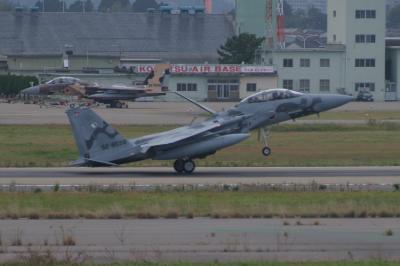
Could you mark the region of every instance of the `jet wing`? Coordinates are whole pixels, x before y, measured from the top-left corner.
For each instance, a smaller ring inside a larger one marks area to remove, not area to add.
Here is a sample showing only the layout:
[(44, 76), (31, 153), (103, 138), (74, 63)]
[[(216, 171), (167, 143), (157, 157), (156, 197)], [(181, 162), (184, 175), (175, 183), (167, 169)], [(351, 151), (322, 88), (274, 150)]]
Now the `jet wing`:
[(182, 127), (169, 131), (157, 134), (146, 136), (142, 138), (132, 140), (134, 144), (140, 146), (144, 154), (151, 148), (164, 146), (178, 144), (183, 141), (200, 135), (205, 133), (213, 129), (220, 127), (221, 125), (220, 123), (212, 121), (205, 121), (205, 122), (198, 124)]
[(114, 86), (109, 88), (97, 88), (96, 90), (92, 90), (92, 93), (87, 98), (98, 100), (130, 100), (142, 97), (156, 96), (165, 95), (165, 93), (160, 91), (161, 92), (155, 92), (150, 88), (142, 87), (144, 88), (138, 87), (125, 87), (123, 86), (117, 87)]

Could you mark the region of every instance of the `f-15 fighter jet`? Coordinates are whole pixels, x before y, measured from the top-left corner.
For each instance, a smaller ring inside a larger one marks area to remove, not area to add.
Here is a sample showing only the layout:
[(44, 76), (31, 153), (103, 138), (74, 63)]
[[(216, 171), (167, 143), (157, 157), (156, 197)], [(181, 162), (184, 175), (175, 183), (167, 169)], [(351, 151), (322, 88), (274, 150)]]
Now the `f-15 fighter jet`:
[(97, 102), (108, 104), (113, 108), (121, 108), (125, 105), (120, 101), (133, 101), (138, 98), (145, 97), (150, 97), (164, 95), (168, 89), (169, 65), (160, 65), (155, 66), (155, 71), (152, 72), (147, 76), (142, 85), (130, 86), (101, 86), (95, 83), (89, 83), (73, 77), (58, 77), (44, 84), (38, 85), (25, 89), (20, 93), (30, 95), (56, 95), (77, 96), (83, 98), (91, 99)]
[(211, 114), (210, 118), (198, 123), (178, 128), (173, 130), (129, 140), (125, 138), (115, 129), (87, 107), (70, 108), (66, 112), (69, 119), (80, 155), (79, 159), (70, 165), (77, 166), (115, 166), (126, 163), (148, 159), (159, 160), (175, 160), (174, 169), (179, 173), (191, 173), (196, 169), (194, 159), (201, 159), (213, 154), (219, 150), (236, 144), (248, 138), (252, 130), (260, 130), (265, 145), (262, 151), (262, 155), (269, 156), (271, 151), (267, 144), (266, 127), (280, 122), (326, 111), (343, 105), (354, 99), (350, 96), (327, 94), (306, 94), (284, 89), (272, 89), (257, 93), (243, 100), (236, 106), (226, 111), (218, 113), (207, 107), (178, 93), (181, 96)]

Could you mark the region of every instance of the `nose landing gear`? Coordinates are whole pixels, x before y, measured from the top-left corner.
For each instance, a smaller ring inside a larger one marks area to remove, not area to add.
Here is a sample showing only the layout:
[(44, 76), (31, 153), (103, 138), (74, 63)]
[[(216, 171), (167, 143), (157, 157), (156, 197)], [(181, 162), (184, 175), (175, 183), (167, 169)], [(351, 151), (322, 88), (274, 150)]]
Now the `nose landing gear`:
[(262, 150), (262, 154), (266, 157), (270, 156), (272, 152), (271, 148), (268, 145), (267, 139), (269, 135), (269, 131), (268, 128), (260, 128), (259, 131), (259, 141), (264, 143), (264, 148)]
[(189, 159), (185, 160), (183, 159), (179, 159), (174, 162), (174, 168), (177, 173), (184, 173), (189, 174), (193, 173), (196, 167), (195, 163), (193, 160)]

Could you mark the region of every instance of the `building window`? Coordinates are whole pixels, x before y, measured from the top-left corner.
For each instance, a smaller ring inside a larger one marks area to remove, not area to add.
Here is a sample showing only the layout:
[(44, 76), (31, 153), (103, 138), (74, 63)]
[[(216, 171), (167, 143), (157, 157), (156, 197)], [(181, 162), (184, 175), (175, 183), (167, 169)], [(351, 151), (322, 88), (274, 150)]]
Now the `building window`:
[(187, 88), (185, 83), (178, 83), (177, 86), (177, 91), (187, 91)]
[(365, 60), (363, 59), (355, 59), (355, 67), (364, 67), (365, 65)]
[(366, 43), (375, 43), (376, 41), (376, 35), (372, 34), (370, 35), (366, 35)]
[(189, 84), (183, 83), (178, 83), (177, 86), (177, 91), (197, 91), (197, 84), (195, 83), (187, 83)]
[(257, 90), (257, 84), (255, 83), (247, 83), (246, 88), (248, 93), (249, 92), (256, 92)]
[(359, 83), (355, 83), (355, 90), (356, 92), (361, 91), (361, 92), (370, 91), (375, 91), (375, 83), (365, 83), (361, 82)]
[(365, 43), (365, 35), (359, 34), (357, 34), (355, 40), (356, 43)]
[(333, 37), (333, 41), (336, 42), (337, 38), (336, 34), (334, 34)]
[(355, 59), (355, 67), (375, 67), (375, 59)]
[(330, 80), (326, 79), (321, 79), (320, 82), (320, 91), (323, 92), (329, 92), (330, 90)]
[(333, 17), (336, 17), (337, 15), (337, 13), (335, 9), (333, 12)]
[(356, 19), (366, 19), (364, 18), (371, 19), (375, 19), (376, 17), (376, 10), (356, 10), (356, 14), (355, 15)]
[(291, 90), (293, 90), (293, 80), (283, 80), (283, 88)]
[(300, 86), (299, 91), (302, 92), (310, 92), (310, 80), (308, 79), (301, 79), (300, 82)]
[(356, 19), (361, 19), (365, 18), (365, 10), (356, 10), (356, 16), (355, 14)]
[(311, 65), (310, 60), (310, 59), (300, 59), (300, 67), (310, 67), (310, 63)]
[(375, 59), (366, 59), (366, 61), (365, 66), (368, 67), (375, 67)]
[(197, 91), (197, 84), (195, 83), (191, 83), (187, 84), (187, 91)]
[(283, 67), (293, 67), (293, 59), (283, 59)]
[(376, 10), (366, 10), (366, 18), (368, 18), (375, 19), (376, 17)]
[(355, 38), (355, 42), (358, 43), (375, 43), (376, 41), (376, 35), (371, 34), (369, 35), (357, 34)]
[(325, 58), (321, 58), (323, 59), (320, 59), (320, 67), (330, 67), (330, 59)]

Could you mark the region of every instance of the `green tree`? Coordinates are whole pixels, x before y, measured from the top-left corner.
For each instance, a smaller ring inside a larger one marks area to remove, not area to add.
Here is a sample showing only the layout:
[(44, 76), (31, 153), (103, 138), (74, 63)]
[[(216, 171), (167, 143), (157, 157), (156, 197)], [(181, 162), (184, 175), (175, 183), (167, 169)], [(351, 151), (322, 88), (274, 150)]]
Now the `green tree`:
[(0, 0), (0, 11), (11, 11), (13, 9), (13, 5), (7, 0)]
[(69, 7), (68, 11), (71, 12), (91, 12), (95, 9), (94, 8), (93, 4), (91, 0), (76, 0), (76, 1), (72, 3)]
[(238, 36), (235, 36), (228, 38), (225, 44), (220, 47), (217, 51), (220, 57), (218, 62), (225, 64), (240, 64), (243, 62), (247, 64), (251, 64), (254, 63), (256, 49), (259, 48), (265, 39), (266, 38), (260, 38), (253, 34), (246, 33), (242, 33)]
[(307, 17), (307, 23), (306, 21), (307, 28), (323, 30), (326, 30), (327, 28), (327, 15), (321, 12), (321, 10), (317, 8), (313, 7), (312, 7), (308, 10)]
[(398, 28), (400, 25), (400, 4), (393, 7), (388, 11), (387, 18), (387, 26), (390, 28)]
[(25, 76), (13, 75), (7, 74), (9, 75), (0, 75), (0, 95), (16, 95), (22, 90), (26, 88), (31, 86), (31, 84), (36, 85), (38, 84), (38, 80), (36, 77), (32, 76)]
[(326, 31), (327, 27), (327, 15), (323, 13), (320, 9), (313, 7), (307, 10), (299, 9), (293, 11), (292, 7), (288, 3), (284, 2), (285, 22), (285, 27), (290, 28), (311, 29), (322, 30)]
[(293, 9), (291, 5), (285, 0), (284, 0), (283, 5), (284, 11), (284, 15), (287, 16), (292, 16), (293, 14)]
[(135, 12), (146, 12), (148, 8), (156, 8), (156, 10), (159, 6), (159, 4), (154, 0), (137, 0), (133, 3), (132, 8), (132, 10)]

